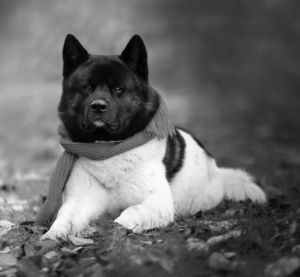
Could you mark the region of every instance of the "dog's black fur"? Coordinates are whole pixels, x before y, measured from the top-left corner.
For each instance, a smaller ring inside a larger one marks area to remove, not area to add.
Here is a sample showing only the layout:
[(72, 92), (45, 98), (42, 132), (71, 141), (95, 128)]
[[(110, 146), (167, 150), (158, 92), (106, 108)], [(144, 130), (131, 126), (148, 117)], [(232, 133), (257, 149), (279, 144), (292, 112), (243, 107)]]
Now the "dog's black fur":
[(176, 130), (175, 136), (171, 137), (168, 137), (165, 156), (164, 157), (163, 162), (166, 168), (166, 176), (168, 181), (171, 181), (172, 179), (181, 168), (183, 166), (183, 162), (185, 157), (185, 152), (186, 144), (183, 137), (182, 136), (178, 130)]

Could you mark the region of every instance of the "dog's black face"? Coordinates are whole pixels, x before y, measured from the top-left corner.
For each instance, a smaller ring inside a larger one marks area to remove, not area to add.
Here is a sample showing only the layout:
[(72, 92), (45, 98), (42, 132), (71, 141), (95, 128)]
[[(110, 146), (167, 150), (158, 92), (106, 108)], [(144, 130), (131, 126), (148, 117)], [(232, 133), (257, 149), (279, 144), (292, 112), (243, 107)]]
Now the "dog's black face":
[(153, 116), (159, 104), (157, 94), (148, 87), (148, 79), (147, 53), (142, 39), (136, 35), (132, 37), (120, 56), (112, 56), (90, 55), (73, 35), (67, 35), (63, 49), (63, 60), (64, 64), (63, 73), (63, 92), (58, 109), (60, 117), (71, 137), (72, 141), (91, 142), (99, 140), (119, 140), (127, 138), (142, 130), (149, 122)]

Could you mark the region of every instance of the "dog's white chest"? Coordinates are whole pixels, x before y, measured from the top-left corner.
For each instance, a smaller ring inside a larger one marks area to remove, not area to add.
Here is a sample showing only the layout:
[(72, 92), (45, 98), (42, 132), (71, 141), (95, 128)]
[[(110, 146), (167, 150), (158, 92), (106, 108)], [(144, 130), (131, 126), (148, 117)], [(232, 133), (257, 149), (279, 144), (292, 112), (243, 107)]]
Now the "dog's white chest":
[(108, 204), (106, 212), (113, 214), (129, 206), (142, 202), (153, 190), (157, 183), (151, 182), (151, 176), (155, 175), (157, 170), (153, 165), (162, 160), (165, 152), (165, 140), (152, 140), (146, 144), (124, 153), (102, 161), (95, 161), (84, 158), (79, 158), (76, 162), (66, 187), (64, 196), (65, 202), (77, 200), (79, 204), (84, 203), (87, 198), (86, 203), (91, 206), (96, 206), (103, 201)]
[(99, 161), (94, 161), (82, 158), (78, 162), (83, 169), (90, 175), (101, 185), (106, 188), (117, 188), (121, 186), (124, 182), (126, 183), (134, 177), (138, 172), (139, 166), (143, 161), (143, 157), (142, 157), (133, 151), (133, 152), (120, 155), (114, 157), (107, 160)]

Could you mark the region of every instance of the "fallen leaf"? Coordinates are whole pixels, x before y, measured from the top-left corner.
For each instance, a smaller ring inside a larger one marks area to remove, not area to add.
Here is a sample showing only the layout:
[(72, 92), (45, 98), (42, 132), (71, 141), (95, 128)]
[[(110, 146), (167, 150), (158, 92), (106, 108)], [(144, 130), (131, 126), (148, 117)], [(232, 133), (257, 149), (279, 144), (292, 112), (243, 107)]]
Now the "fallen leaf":
[(210, 268), (219, 271), (229, 271), (232, 267), (230, 262), (226, 256), (222, 253), (218, 252), (213, 252), (215, 253), (212, 253), (208, 260), (208, 264)]
[(38, 255), (43, 255), (48, 252), (54, 249), (58, 244), (58, 242), (53, 240), (43, 240), (35, 243), (34, 248)]
[(95, 242), (91, 239), (84, 238), (72, 236), (68, 236), (69, 240), (75, 245), (77, 246), (86, 245), (92, 244)]
[(65, 255), (77, 255), (82, 248), (84, 247), (81, 246), (76, 247), (71, 249), (66, 247), (63, 247), (59, 250)]
[(21, 204), (14, 204), (16, 205), (12, 205), (11, 208), (15, 211), (19, 212), (24, 211), (25, 207)]
[(223, 217), (231, 217), (235, 216), (238, 211), (235, 209), (230, 208), (232, 209), (228, 209), (223, 213)]
[(83, 237), (84, 238), (93, 236), (94, 234), (98, 232), (98, 231), (97, 227), (93, 226), (89, 226), (87, 227), (80, 233), (80, 237)]
[(0, 266), (0, 276), (11, 277), (15, 277), (16, 275), (16, 269), (14, 268), (2, 269)]
[(234, 258), (237, 254), (236, 252), (224, 252), (226, 253), (222, 253), (224, 254), (226, 258), (230, 259)]
[(209, 224), (208, 226), (210, 230), (210, 231), (217, 232), (222, 232), (227, 231), (231, 228), (236, 224), (236, 222), (226, 221), (219, 221), (221, 222), (217, 222), (213, 224)]
[(60, 255), (55, 251), (51, 251), (49, 252), (45, 254), (44, 253), (44, 257), (48, 259), (48, 260), (55, 261), (58, 259)]
[(7, 246), (2, 250), (0, 250), (0, 254), (7, 254), (11, 252), (11, 249)]
[(25, 254), (27, 257), (31, 257), (36, 255), (36, 251), (34, 247), (31, 243), (25, 243), (24, 248)]
[(76, 252), (78, 252), (82, 249), (84, 248), (81, 246), (79, 246), (72, 249), (72, 250)]
[(0, 228), (10, 228), (14, 226), (15, 225), (11, 222), (7, 220), (0, 220)]
[(296, 232), (297, 228), (297, 222), (294, 220), (291, 224), (289, 230), (290, 235), (292, 235)]
[(60, 250), (64, 255), (68, 256), (77, 255), (78, 253), (79, 252), (75, 251), (72, 249), (66, 247), (62, 247)]
[(9, 233), (9, 232), (14, 226), (15, 225), (11, 222), (7, 220), (0, 220), (0, 238), (4, 237), (5, 235)]
[(295, 245), (292, 249), (292, 252), (298, 255), (300, 255), (300, 244), (297, 244), (299, 245)]
[(227, 233), (227, 234), (216, 236), (214, 236), (208, 239), (207, 242), (210, 245), (214, 245), (218, 243), (223, 242), (231, 238), (236, 238), (240, 236), (241, 234), (241, 230), (234, 230)]
[(187, 241), (187, 247), (189, 251), (195, 251), (200, 252), (204, 254), (208, 253), (209, 251), (209, 246), (205, 241), (195, 238), (189, 238)]
[(0, 267), (4, 268), (3, 269), (16, 265), (17, 261), (15, 257), (10, 253), (4, 254), (1, 253), (0, 256)]
[(191, 235), (193, 231), (192, 228), (189, 227), (185, 229), (183, 233), (185, 237), (186, 237)]
[(4, 237), (4, 236), (8, 234), (11, 229), (9, 228), (4, 228), (6, 229), (0, 228), (0, 239)]
[(144, 244), (151, 245), (153, 244), (153, 241), (139, 241)]
[(273, 263), (268, 264), (265, 269), (265, 274), (269, 277), (283, 277), (288, 276), (292, 274), (297, 270), (300, 268), (300, 258), (296, 257), (284, 257)]
[(23, 247), (19, 246), (15, 246), (17, 247), (12, 248), (11, 252), (14, 257), (18, 260), (22, 258), (24, 255), (24, 251)]

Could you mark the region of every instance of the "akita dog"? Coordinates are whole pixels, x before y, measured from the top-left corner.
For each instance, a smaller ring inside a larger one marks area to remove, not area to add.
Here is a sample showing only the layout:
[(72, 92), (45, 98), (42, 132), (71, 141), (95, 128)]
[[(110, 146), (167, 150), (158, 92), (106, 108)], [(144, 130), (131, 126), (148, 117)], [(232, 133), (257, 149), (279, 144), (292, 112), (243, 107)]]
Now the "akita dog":
[[(173, 131), (164, 136), (155, 136), (143, 143), (104, 159), (92, 159), (79, 155), (76, 160), (62, 192), (63, 196), (60, 208), (48, 232), (41, 239), (52, 239), (65, 238), (70, 234), (76, 234), (83, 230), (91, 221), (108, 214), (112, 215), (117, 223), (134, 232), (140, 232), (150, 229), (165, 226), (173, 221), (176, 215), (190, 215), (213, 208), (224, 199), (239, 201), (249, 199), (258, 203), (266, 203), (266, 195), (249, 174), (239, 169), (219, 168), (215, 161), (198, 140), (189, 133), (175, 126)], [(162, 99), (155, 90), (150, 87), (148, 77), (147, 52), (143, 40), (137, 34), (131, 38), (121, 55), (90, 55), (87, 51), (73, 35), (67, 35), (63, 49), (63, 91), (58, 110), (61, 121), (71, 141), (77, 143), (120, 142), (130, 139), (145, 129), (156, 115), (162, 104)]]

